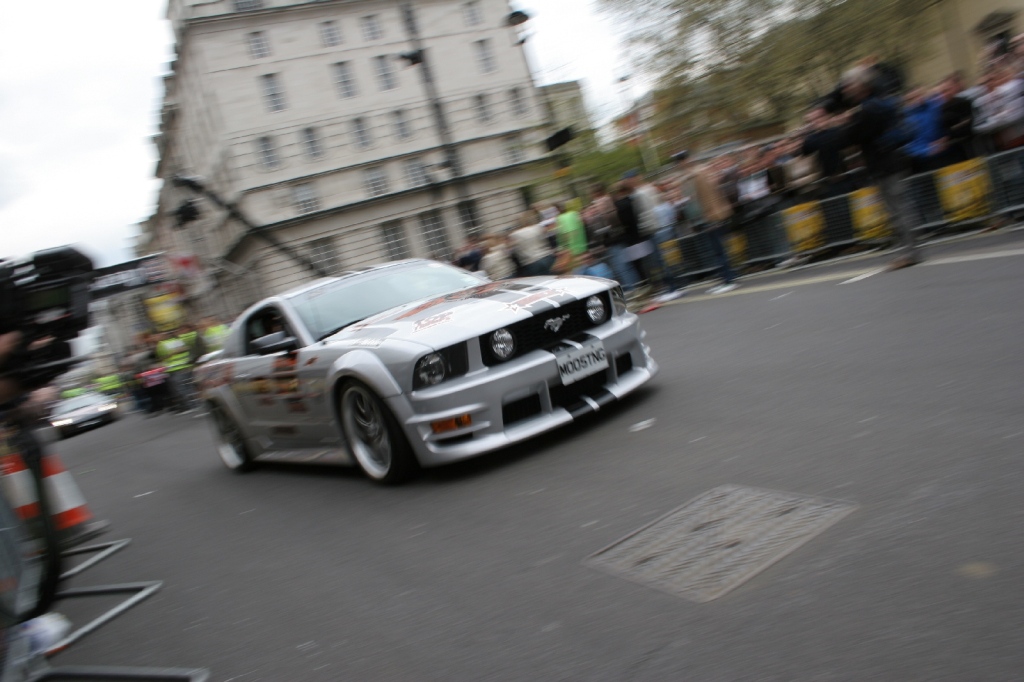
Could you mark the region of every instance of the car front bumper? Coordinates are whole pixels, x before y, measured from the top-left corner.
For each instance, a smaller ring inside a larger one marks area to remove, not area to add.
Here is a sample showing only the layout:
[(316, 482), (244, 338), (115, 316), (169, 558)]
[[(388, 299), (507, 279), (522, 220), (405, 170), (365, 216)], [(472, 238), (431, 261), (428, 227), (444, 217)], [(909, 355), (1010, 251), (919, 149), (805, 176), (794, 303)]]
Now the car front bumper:
[[(522, 441), (569, 423), (582, 416), (594, 412), (637, 389), (657, 374), (658, 366), (651, 356), (636, 316), (628, 313), (586, 332), (589, 341), (600, 341), (608, 359), (607, 369), (563, 387), (555, 352), (537, 350), (499, 365), (483, 368), (433, 387), (389, 398), (389, 407), (403, 426), (420, 463), (425, 466), (434, 466), (468, 458)], [(469, 414), (472, 421), (468, 426), (438, 434), (433, 432), (432, 423)]]

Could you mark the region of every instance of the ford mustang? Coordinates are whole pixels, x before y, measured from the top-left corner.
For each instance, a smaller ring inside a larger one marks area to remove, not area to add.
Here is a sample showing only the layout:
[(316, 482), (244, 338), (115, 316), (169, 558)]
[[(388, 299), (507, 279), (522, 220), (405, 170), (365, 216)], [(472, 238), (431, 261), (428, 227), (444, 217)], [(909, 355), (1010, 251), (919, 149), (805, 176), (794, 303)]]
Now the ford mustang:
[(405, 260), (328, 278), (265, 300), (249, 308), (233, 324), (223, 348), (196, 368), (196, 377), (214, 424), (219, 456), (227, 467), (244, 472), (263, 459), (345, 463), (360, 467), (371, 480), (396, 484), (412, 476), (421, 466), (434, 466), (479, 455), (540, 434), (599, 410), (649, 381), (658, 371), (635, 315), (627, 311), (621, 288), (613, 281), (589, 277), (535, 277), (495, 281), (434, 261)]

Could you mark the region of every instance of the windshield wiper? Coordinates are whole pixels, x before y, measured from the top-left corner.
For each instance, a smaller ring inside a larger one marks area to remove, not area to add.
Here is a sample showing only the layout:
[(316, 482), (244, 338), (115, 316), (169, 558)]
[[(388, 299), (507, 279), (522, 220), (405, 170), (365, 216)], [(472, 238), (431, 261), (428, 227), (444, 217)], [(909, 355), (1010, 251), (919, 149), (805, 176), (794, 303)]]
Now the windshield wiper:
[(362, 321), (367, 318), (361, 318), (346, 323), (332, 330), (321, 335), (316, 341), (321, 341), (341, 331), (350, 326)]

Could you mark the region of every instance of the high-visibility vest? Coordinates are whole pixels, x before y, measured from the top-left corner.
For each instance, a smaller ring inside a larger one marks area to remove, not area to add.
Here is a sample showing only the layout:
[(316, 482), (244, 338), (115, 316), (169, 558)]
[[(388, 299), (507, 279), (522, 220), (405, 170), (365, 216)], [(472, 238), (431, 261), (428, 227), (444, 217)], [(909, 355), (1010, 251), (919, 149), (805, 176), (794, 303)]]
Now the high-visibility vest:
[(227, 325), (219, 324), (207, 328), (203, 333), (203, 339), (207, 347), (208, 352), (221, 349), (226, 338), (230, 331), (230, 329)]
[(189, 368), (189, 347), (185, 341), (180, 337), (176, 337), (159, 342), (156, 349), (158, 357), (164, 361), (165, 368), (167, 372), (174, 372)]

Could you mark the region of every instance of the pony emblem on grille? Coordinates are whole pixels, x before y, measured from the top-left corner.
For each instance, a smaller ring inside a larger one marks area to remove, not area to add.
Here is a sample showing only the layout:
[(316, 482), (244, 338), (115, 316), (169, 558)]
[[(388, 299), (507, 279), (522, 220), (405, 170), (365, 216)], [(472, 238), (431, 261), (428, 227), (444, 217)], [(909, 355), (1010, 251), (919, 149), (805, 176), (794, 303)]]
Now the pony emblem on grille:
[(571, 317), (568, 313), (561, 316), (550, 318), (544, 324), (544, 328), (554, 333), (557, 333), (563, 324)]

